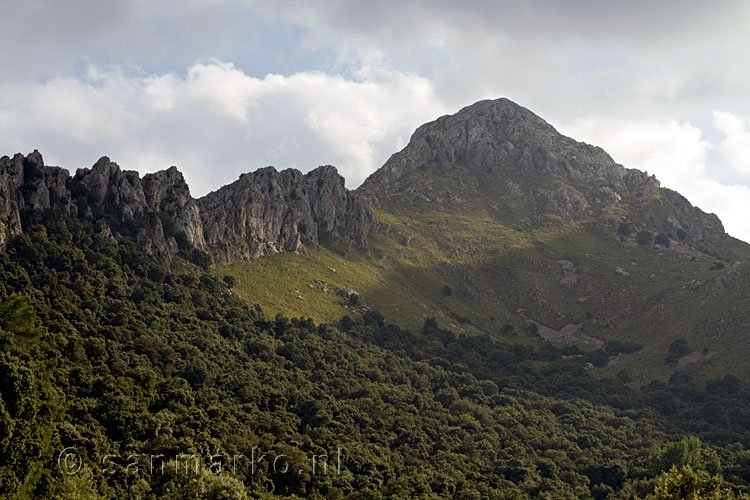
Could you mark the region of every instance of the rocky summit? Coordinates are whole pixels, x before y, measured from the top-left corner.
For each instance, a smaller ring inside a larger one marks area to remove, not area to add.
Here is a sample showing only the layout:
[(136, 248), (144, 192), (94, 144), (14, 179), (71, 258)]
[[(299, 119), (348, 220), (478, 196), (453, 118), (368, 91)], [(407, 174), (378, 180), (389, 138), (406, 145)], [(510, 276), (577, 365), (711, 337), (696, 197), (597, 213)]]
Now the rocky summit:
[(168, 262), (183, 246), (210, 253), (220, 263), (257, 257), (272, 252), (285, 251), (305, 254), (305, 245), (317, 245), (322, 242), (365, 247), (368, 233), (378, 224), (360, 197), (345, 189), (344, 180), (332, 166), (320, 167), (306, 174), (290, 169), (280, 172), (270, 167), (242, 176), (237, 181), (199, 199), (193, 199), (183, 176), (176, 167), (139, 177), (138, 172), (123, 170), (107, 157), (102, 157), (90, 168), (78, 169), (72, 177), (64, 168), (45, 166), (41, 153), (34, 151), (25, 157), (20, 154), (0, 158), (0, 245), (4, 245), (7, 237), (23, 232), (25, 216), (50, 210), (74, 217), (95, 221), (106, 234), (117, 240), (128, 230), (145, 251)]
[[(462, 109), (457, 114), (441, 117), (418, 128), (405, 148), (392, 156), (382, 167), (367, 178), (360, 191), (374, 203), (390, 204), (449, 203), (457, 207), (489, 202), (501, 212), (519, 212), (520, 208), (534, 216), (555, 215), (571, 220), (598, 221), (613, 234), (620, 225), (630, 225), (633, 235), (639, 230), (650, 230), (678, 240), (677, 235), (689, 234), (696, 246), (709, 253), (716, 250), (714, 243), (727, 238), (719, 218), (694, 207), (678, 193), (661, 187), (656, 178), (636, 169), (628, 169), (617, 163), (602, 149), (562, 135), (551, 125), (529, 110), (505, 98), (481, 101)], [(655, 197), (662, 209), (652, 210)], [(516, 216), (502, 218), (511, 224)], [(623, 214), (632, 211), (633, 221)]]

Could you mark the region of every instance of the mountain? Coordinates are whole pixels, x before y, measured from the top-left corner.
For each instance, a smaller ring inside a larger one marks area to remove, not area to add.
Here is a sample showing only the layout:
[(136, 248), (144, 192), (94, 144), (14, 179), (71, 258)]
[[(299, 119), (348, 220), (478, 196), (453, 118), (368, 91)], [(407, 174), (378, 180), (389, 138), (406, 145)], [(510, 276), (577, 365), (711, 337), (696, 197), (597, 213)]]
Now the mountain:
[(583, 499), (748, 498), (750, 491), (750, 396), (747, 351), (748, 245), (726, 235), (716, 217), (704, 213), (644, 173), (623, 168), (600, 149), (564, 137), (530, 111), (504, 99), (484, 101), (419, 128), (408, 145), (353, 193), (330, 165), (308, 172), (263, 168), (196, 200), (176, 167), (140, 177), (105, 158), (71, 176), (66, 170), (45, 165), (40, 153), (0, 158), (0, 454), (0, 497), (11, 499), (220, 499), (579, 498)]
[[(71, 176), (61, 168), (45, 166), (40, 153), (0, 158), (0, 243), (35, 222), (35, 214), (49, 210), (96, 223), (100, 231), (116, 241), (131, 236), (143, 250), (168, 264), (176, 256), (212, 269), (217, 276), (232, 275), (238, 295), (271, 311), (328, 321), (374, 309), (405, 327), (419, 329), (424, 318), (435, 316), (440, 325), (466, 335), (487, 335), (499, 341), (539, 346), (539, 341), (586, 346), (602, 351), (602, 371), (632, 370), (645, 380), (669, 376), (678, 366), (666, 360), (672, 342), (686, 342), (690, 348), (678, 361), (679, 368), (708, 376), (728, 372), (750, 379), (750, 368), (742, 362), (750, 321), (745, 305), (750, 246), (727, 235), (717, 217), (697, 209), (678, 193), (662, 187), (654, 177), (618, 164), (602, 149), (565, 137), (534, 113), (504, 98), (479, 102), (419, 127), (405, 148), (393, 156), (352, 193), (334, 167), (324, 166), (303, 174), (295, 170), (259, 169), (199, 199), (193, 199), (181, 173), (175, 168), (140, 177), (105, 158)], [(626, 342), (643, 348), (627, 355), (605, 347)], [(353, 293), (361, 303), (349, 303)]]
[[(617, 163), (603, 150), (561, 135), (550, 125), (530, 111), (506, 99), (482, 101), (463, 109), (454, 115), (442, 117), (418, 128), (405, 148), (391, 157), (381, 168), (368, 177), (360, 191), (377, 204), (392, 205), (450, 204), (458, 211), (489, 203), (497, 218), (507, 224), (516, 224), (529, 216), (538, 224), (546, 216), (560, 216), (568, 221), (585, 222), (597, 221), (603, 230), (615, 229), (622, 223), (631, 224), (633, 230), (648, 228), (667, 235), (671, 241), (688, 239), (690, 246), (706, 252), (715, 252), (728, 238), (718, 217), (704, 213), (675, 192), (661, 188), (656, 178), (634, 169), (627, 169)], [(660, 199), (661, 211), (652, 206), (652, 199)]]
[[(329, 290), (354, 289), (372, 307), (405, 327), (416, 328), (425, 317), (435, 316), (441, 325), (467, 335), (485, 334), (502, 341), (535, 345), (542, 341), (604, 349), (603, 372), (632, 371), (644, 380), (668, 377), (678, 366), (666, 360), (671, 343), (680, 340), (690, 345), (678, 367), (703, 376), (730, 372), (748, 379), (750, 368), (743, 362), (750, 317), (745, 305), (750, 246), (726, 234), (718, 217), (691, 205), (681, 194), (662, 187), (654, 176), (617, 164), (603, 149), (563, 136), (536, 114), (506, 99), (479, 102), (417, 128), (406, 147), (370, 176), (355, 193), (366, 199), (380, 224), (369, 234), (367, 255), (315, 249), (304, 262), (280, 254), (272, 260), (234, 263), (217, 271), (238, 277), (238, 293), (273, 309), (329, 321), (355, 309)], [(643, 347), (628, 355), (604, 347), (625, 342)], [(276, 280), (277, 269), (283, 269), (284, 284)]]
[(190, 246), (210, 253), (219, 263), (254, 258), (271, 252), (286, 251), (305, 254), (304, 243), (315, 245), (325, 242), (365, 246), (367, 234), (377, 225), (371, 213), (357, 196), (347, 192), (343, 179), (332, 166), (320, 167), (306, 174), (290, 169), (279, 172), (269, 167), (242, 176), (237, 181), (197, 200), (193, 199), (182, 174), (174, 167), (141, 177), (134, 171), (124, 171), (107, 157), (100, 158), (91, 169), (79, 169), (72, 178), (67, 171), (58, 167), (45, 166), (41, 154), (35, 151), (26, 157), (20, 154), (0, 158), (0, 215), (1, 245), (5, 243), (6, 234), (13, 235), (23, 231), (22, 215), (35, 211), (56, 210), (70, 216), (91, 220), (104, 224), (131, 221), (137, 225), (136, 237), (147, 253), (156, 255), (168, 262), (181, 249)]

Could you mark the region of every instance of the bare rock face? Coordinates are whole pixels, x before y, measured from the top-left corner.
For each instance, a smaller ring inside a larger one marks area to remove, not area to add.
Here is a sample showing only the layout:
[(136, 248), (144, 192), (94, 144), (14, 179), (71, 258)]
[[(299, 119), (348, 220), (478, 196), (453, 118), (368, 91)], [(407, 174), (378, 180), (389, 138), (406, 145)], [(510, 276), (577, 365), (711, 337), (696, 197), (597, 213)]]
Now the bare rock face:
[(45, 210), (55, 206), (67, 213), (70, 209), (71, 198), (69, 186), (70, 176), (67, 170), (54, 167), (45, 167), (40, 153), (35, 150), (26, 157), (17, 153), (12, 159), (6, 156), (0, 157), (0, 248), (4, 247), (8, 235), (15, 235), (22, 231), (21, 215), (24, 210), (32, 209)]
[(195, 200), (191, 197), (189, 188), (182, 174), (176, 167), (172, 166), (167, 170), (145, 175), (142, 181), (145, 196), (149, 209), (154, 212), (162, 214), (167, 221), (174, 226), (174, 231), (184, 233), (188, 241), (199, 249), (206, 249), (199, 207)]
[(509, 217), (502, 222), (513, 223), (514, 210), (523, 206), (522, 212), (541, 219), (549, 214), (570, 221), (598, 224), (615, 239), (618, 224), (631, 223), (638, 230), (645, 229), (674, 238), (685, 235), (696, 247), (710, 252), (714, 242), (728, 238), (718, 218), (712, 214), (706, 214), (675, 192), (662, 188), (654, 176), (617, 164), (603, 149), (565, 137), (533, 112), (506, 99), (480, 101), (463, 109), (454, 115), (444, 116), (417, 129), (404, 149), (394, 154), (382, 167), (367, 178), (359, 192), (372, 203), (405, 207), (421, 204), (420, 210), (437, 205), (441, 210), (495, 207), (498, 217)]
[(82, 218), (99, 222), (113, 238), (127, 233), (147, 252), (167, 262), (179, 251), (191, 246), (212, 254), (218, 263), (253, 258), (270, 252), (287, 251), (305, 254), (305, 244), (334, 243), (365, 247), (367, 235), (376, 227), (376, 220), (362, 199), (346, 190), (343, 178), (330, 166), (320, 167), (307, 174), (291, 169), (279, 172), (271, 167), (241, 176), (239, 180), (198, 200), (193, 199), (183, 176), (176, 167), (140, 177), (137, 172), (124, 170), (104, 156), (90, 168), (78, 169), (72, 178), (65, 169), (45, 166), (41, 155), (36, 151), (26, 156), (0, 157), (0, 249), (6, 245), (6, 234), (13, 235), (23, 231), (23, 214), (28, 211), (55, 210), (66, 216)]
[(222, 262), (253, 258), (264, 254), (282, 251), (305, 253), (304, 243), (314, 244), (332, 242), (365, 247), (367, 234), (376, 226), (375, 218), (362, 201), (345, 188), (343, 179), (332, 166), (323, 166), (305, 174), (292, 169), (279, 172), (270, 167), (243, 175), (236, 181), (198, 200), (206, 244), (212, 250), (217, 261)]
[(101, 157), (91, 169), (78, 169), (73, 180), (82, 186), (88, 194), (107, 211), (120, 214), (127, 219), (131, 219), (146, 210), (147, 206), (139, 174), (135, 171), (124, 171), (107, 157)]
[(533, 196), (539, 208), (561, 215), (569, 215), (590, 209), (590, 190), (600, 191), (603, 186), (607, 191), (606, 197), (616, 199), (622, 191), (654, 191), (660, 186), (655, 178), (639, 171), (627, 169), (616, 163), (603, 149), (576, 141), (560, 134), (549, 124), (529, 110), (506, 99), (480, 101), (463, 109), (454, 115), (444, 116), (417, 129), (404, 149), (392, 156), (381, 168), (366, 179), (362, 189), (366, 195), (377, 198), (386, 195), (382, 185), (403, 186), (415, 178), (414, 173), (434, 171), (436, 173), (466, 177), (481, 175), (521, 180), (544, 178), (548, 182), (525, 186), (517, 195), (526, 197)]

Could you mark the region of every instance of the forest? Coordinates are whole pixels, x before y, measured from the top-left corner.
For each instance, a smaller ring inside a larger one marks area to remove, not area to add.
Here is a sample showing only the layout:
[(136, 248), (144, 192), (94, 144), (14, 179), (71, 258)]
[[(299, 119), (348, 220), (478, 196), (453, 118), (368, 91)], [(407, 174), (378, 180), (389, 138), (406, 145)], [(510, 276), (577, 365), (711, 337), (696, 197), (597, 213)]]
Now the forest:
[[(411, 498), (504, 499), (747, 498), (750, 485), (750, 390), (732, 375), (700, 382), (678, 372), (668, 381), (639, 386), (625, 370), (607, 379), (585, 368), (601, 364), (601, 353), (541, 343), (539, 348), (496, 342), (485, 336), (456, 335), (427, 317), (421, 332), (405, 331), (374, 310), (329, 324), (269, 314), (232, 294), (232, 280), (213, 276), (208, 256), (185, 245), (170, 267), (144, 252), (132, 237), (114, 241), (99, 224), (47, 212), (27, 214), (25, 232), (10, 239), (0, 263), (0, 498), (106, 499), (263, 498), (362, 499)], [(638, 347), (614, 343), (606, 346), (609, 354)], [(123, 224), (114, 230), (134, 232)]]

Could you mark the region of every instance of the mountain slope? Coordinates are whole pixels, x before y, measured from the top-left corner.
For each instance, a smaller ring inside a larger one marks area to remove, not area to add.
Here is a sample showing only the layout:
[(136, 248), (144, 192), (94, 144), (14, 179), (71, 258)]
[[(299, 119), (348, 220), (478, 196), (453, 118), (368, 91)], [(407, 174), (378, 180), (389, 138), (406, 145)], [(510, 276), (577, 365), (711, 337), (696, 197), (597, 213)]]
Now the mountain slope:
[[(504, 100), (483, 102), (420, 128), (410, 144), (354, 194), (330, 166), (308, 173), (263, 169), (196, 201), (176, 168), (141, 177), (105, 159), (71, 177), (66, 170), (45, 166), (39, 153), (0, 159), (0, 223), (4, 227), (0, 261), (0, 452), (0, 496), (4, 498), (309, 498), (326, 499), (387, 498), (651, 498), (657, 482), (703, 479), (714, 493), (750, 492), (750, 391), (735, 374), (747, 377), (748, 246), (725, 235), (719, 223), (646, 175), (619, 167), (600, 150), (563, 137), (522, 107)], [(240, 462), (236, 470), (229, 457), (252, 457), (255, 450), (284, 460), (260, 463)], [(70, 449), (82, 460), (80, 469), (68, 472)], [(289, 318), (278, 311), (324, 319)]]
[[(270, 317), (238, 300), (230, 285), (177, 255), (169, 267), (124, 233), (118, 241), (102, 233), (93, 222), (49, 211), (31, 216), (25, 232), (9, 238), (0, 259), (0, 450), (7, 459), (0, 464), (0, 497), (15, 500), (31, 498), (100, 499), (110, 498), (239, 500), (281, 498), (343, 499), (462, 498), (642, 498), (654, 489), (657, 477), (675, 463), (724, 474), (715, 482), (742, 492), (750, 489), (747, 469), (750, 392), (735, 379), (720, 378), (701, 383), (685, 377), (639, 389), (628, 387), (622, 377), (600, 380), (581, 365), (597, 358), (572, 347), (534, 349), (494, 342), (484, 336), (459, 337), (428, 320), (416, 336), (371, 311), (362, 318), (329, 325), (298, 318)], [(689, 458), (679, 455), (688, 433), (699, 433), (706, 445), (692, 438)]]
[(483, 101), (419, 127), (404, 150), (395, 154), (356, 191), (370, 202), (380, 227), (368, 236), (369, 255), (342, 255), (319, 248), (304, 264), (276, 257), (285, 273), (285, 286), (279, 288), (274, 277), (256, 279), (274, 271), (268, 262), (236, 263), (219, 271), (240, 277), (239, 292), (275, 309), (328, 320), (351, 309), (340, 297), (322, 292), (320, 288), (355, 288), (369, 305), (403, 325), (416, 328), (425, 316), (436, 316), (442, 325), (464, 334), (487, 334), (498, 340), (535, 344), (542, 340), (600, 348), (607, 343), (628, 342), (644, 346), (638, 353), (610, 357), (608, 372), (624, 368), (646, 379), (668, 376), (677, 367), (666, 361), (670, 344), (679, 338), (687, 341), (692, 353), (680, 362), (680, 369), (709, 374), (728, 371), (750, 378), (750, 368), (742, 364), (750, 321), (746, 307), (749, 246), (727, 235), (717, 217), (697, 209), (678, 193), (661, 187), (653, 176), (617, 164), (602, 149), (567, 138), (530, 111), (507, 100)]
[[(293, 170), (260, 169), (196, 201), (176, 168), (141, 177), (104, 158), (71, 176), (63, 169), (44, 166), (40, 153), (0, 159), (0, 221), (3, 238), (22, 232), (37, 217), (29, 214), (51, 210), (95, 223), (101, 232), (116, 241), (132, 236), (145, 251), (168, 263), (177, 255), (207, 268), (213, 261), (216, 277), (233, 276), (237, 295), (271, 313), (308, 316), (318, 321), (336, 321), (343, 315), (375, 309), (406, 328), (419, 329), (425, 318), (435, 316), (440, 325), (466, 335), (485, 334), (496, 340), (531, 345), (544, 341), (577, 345), (602, 352), (602, 374), (623, 369), (646, 379), (669, 377), (675, 369), (708, 375), (731, 373), (750, 379), (745, 340), (750, 330), (750, 313), (747, 309), (750, 246), (727, 235), (717, 217), (701, 211), (676, 192), (662, 188), (654, 177), (619, 165), (601, 149), (563, 136), (532, 112), (506, 99), (480, 102), (419, 127), (408, 144), (352, 194), (333, 167), (320, 167), (306, 174)], [(688, 349), (679, 360), (668, 350), (675, 341), (687, 341)], [(623, 355), (607, 345), (641, 345), (643, 349)]]

